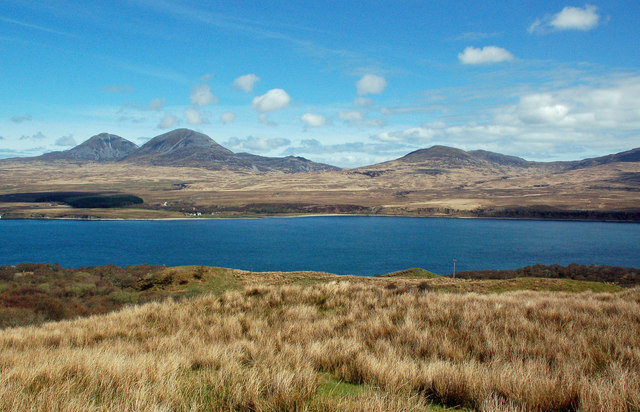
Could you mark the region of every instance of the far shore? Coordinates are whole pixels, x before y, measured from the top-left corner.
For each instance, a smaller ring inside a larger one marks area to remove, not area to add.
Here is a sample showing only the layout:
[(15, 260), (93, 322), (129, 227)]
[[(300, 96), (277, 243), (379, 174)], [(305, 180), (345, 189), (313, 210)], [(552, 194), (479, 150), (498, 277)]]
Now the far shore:
[[(499, 216), (475, 216), (450, 214), (444, 215), (389, 214), (379, 213), (375, 214), (339, 213), (320, 213), (302, 214), (298, 213), (288, 214), (266, 214), (238, 213), (220, 216), (210, 215), (174, 217), (105, 217), (88, 215), (76, 216), (31, 216), (27, 217), (19, 216), (7, 216), (0, 215), (0, 220), (10, 221), (23, 220), (50, 220), (73, 221), (189, 221), (252, 219), (279, 218), (281, 219), (300, 218), (329, 217), (385, 217), (408, 218), (429, 218), (462, 219), (501, 220), (547, 221), (603, 222), (612, 223), (640, 223), (640, 218), (636, 219), (621, 220), (617, 219), (577, 218), (565, 217), (561, 218), (553, 217), (529, 217), (525, 216), (521, 217)], [(605, 211), (602, 213), (609, 213)]]

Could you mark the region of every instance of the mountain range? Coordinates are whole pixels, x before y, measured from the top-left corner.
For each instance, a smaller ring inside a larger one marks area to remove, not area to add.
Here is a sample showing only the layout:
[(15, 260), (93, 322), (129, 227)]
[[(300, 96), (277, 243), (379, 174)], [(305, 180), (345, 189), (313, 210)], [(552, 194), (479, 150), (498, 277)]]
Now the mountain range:
[(263, 172), (274, 171), (293, 173), (326, 171), (341, 170), (337, 167), (311, 161), (302, 157), (291, 156), (283, 157), (268, 157), (244, 153), (235, 153), (217, 143), (207, 135), (188, 129), (177, 129), (153, 138), (140, 147), (124, 138), (112, 134), (102, 133), (94, 136), (70, 150), (47, 153), (29, 160), (56, 160), (110, 162), (127, 162), (139, 165), (146, 165), (205, 168), (211, 170), (220, 170), (224, 169), (237, 170), (245, 169)]
[[(134, 143), (122, 137), (107, 133), (102, 133), (92, 137), (72, 149), (47, 153), (28, 160), (55, 160), (109, 162), (121, 162), (145, 165), (184, 167), (197, 167), (212, 170), (252, 170), (261, 172), (278, 171), (290, 173), (337, 171), (342, 169), (330, 165), (311, 161), (302, 157), (291, 156), (283, 157), (268, 157), (245, 153), (235, 153), (217, 143), (207, 135), (188, 129), (177, 129), (153, 138), (139, 147)], [(573, 161), (539, 162), (529, 161), (522, 158), (483, 150), (466, 151), (451, 147), (435, 145), (429, 148), (414, 151), (398, 159), (360, 168), (354, 170), (373, 175), (377, 173), (375, 169), (394, 167), (431, 167), (427, 173), (436, 173), (440, 170), (463, 168), (485, 168), (502, 170), (506, 168), (533, 169), (551, 171), (563, 171), (590, 167), (617, 162), (640, 162), (640, 148), (605, 156)]]

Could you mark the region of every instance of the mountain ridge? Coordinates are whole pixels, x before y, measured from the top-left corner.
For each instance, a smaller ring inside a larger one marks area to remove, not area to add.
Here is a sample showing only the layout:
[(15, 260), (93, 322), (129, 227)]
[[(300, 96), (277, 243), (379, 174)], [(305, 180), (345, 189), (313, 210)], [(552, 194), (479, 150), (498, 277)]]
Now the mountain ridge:
[[(315, 162), (300, 156), (272, 157), (262, 156), (245, 152), (235, 153), (221, 145), (205, 134), (190, 129), (180, 128), (154, 137), (140, 147), (127, 139), (113, 134), (101, 133), (92, 137), (69, 150), (46, 153), (40, 156), (27, 158), (13, 158), (28, 160), (57, 160), (111, 162), (122, 162), (163, 166), (184, 167), (200, 167), (212, 170), (232, 169), (251, 170), (262, 172), (277, 171), (292, 173), (331, 171), (342, 170), (338, 167)], [(548, 170), (566, 170), (579, 169), (617, 162), (640, 162), (640, 148), (631, 149), (626, 151), (582, 160), (545, 162), (530, 161), (520, 157), (483, 150), (474, 150), (466, 151), (458, 148), (440, 145), (435, 145), (430, 147), (416, 150), (396, 159), (352, 169), (356, 171), (370, 168), (387, 167), (394, 164), (402, 164), (406, 167), (431, 164), (438, 167), (446, 167), (458, 168), (467, 166), (484, 167), (544, 168)]]

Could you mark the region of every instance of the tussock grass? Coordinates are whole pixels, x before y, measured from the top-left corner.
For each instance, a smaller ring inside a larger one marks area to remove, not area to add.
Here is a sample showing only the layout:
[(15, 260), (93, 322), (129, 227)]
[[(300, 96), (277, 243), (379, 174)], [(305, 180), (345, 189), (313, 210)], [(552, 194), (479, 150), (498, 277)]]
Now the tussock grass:
[[(192, 299), (134, 306), (115, 313), (30, 327), (9, 329), (0, 332), (0, 411), (90, 410), (184, 411), (199, 410), (350, 410), (371, 411), (428, 410), (437, 405), (487, 411), (604, 411), (631, 411), (640, 409), (640, 288), (614, 294), (517, 291), (493, 294), (432, 292), (418, 280), (390, 288), (390, 279), (353, 280), (345, 279), (307, 285), (253, 285), (215, 295), (202, 295)], [(447, 279), (435, 279), (434, 283), (455, 282)]]

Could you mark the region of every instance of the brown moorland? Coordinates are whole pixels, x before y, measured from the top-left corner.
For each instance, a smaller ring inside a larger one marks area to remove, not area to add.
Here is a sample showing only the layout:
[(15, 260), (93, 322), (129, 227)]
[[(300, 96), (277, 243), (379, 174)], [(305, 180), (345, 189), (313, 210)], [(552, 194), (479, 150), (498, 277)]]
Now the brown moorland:
[[(135, 153), (119, 161), (97, 161), (49, 156), (30, 159), (8, 159), (0, 161), (0, 214), (5, 218), (143, 218), (224, 217), (278, 214), (312, 214), (323, 213), (434, 216), (490, 217), (619, 220), (640, 220), (638, 197), (640, 190), (640, 149), (583, 161), (540, 163), (490, 152), (462, 150), (439, 146), (416, 151), (396, 160), (355, 169), (333, 170), (317, 164), (307, 172), (309, 161), (293, 158), (286, 160), (303, 164), (302, 169), (272, 168), (261, 171), (259, 157), (244, 156), (242, 162), (224, 162), (211, 154), (216, 161), (194, 157), (202, 147), (187, 139), (193, 131), (179, 130), (171, 133), (185, 133), (181, 141), (188, 156), (171, 157), (164, 162), (140, 160)], [(58, 192), (81, 192), (136, 195), (145, 202), (123, 208), (100, 209), (73, 208), (63, 202), (45, 201), (35, 203), (5, 196), (23, 193), (53, 193)], [(211, 145), (220, 146), (203, 134), (201, 138)], [(280, 159), (268, 160), (278, 166)], [(229, 156), (238, 156), (227, 150)]]
[[(549, 284), (590, 285), (584, 292), (514, 291), (504, 287), (523, 278), (503, 280), (478, 280), (418, 277), (353, 278), (311, 273), (277, 273), (255, 274), (230, 271), (233, 287), (221, 286), (218, 293), (132, 306), (107, 314), (0, 331), (0, 409), (9, 411), (42, 410), (355, 410), (437, 410), (447, 406), (487, 411), (535, 410), (540, 411), (631, 411), (640, 408), (640, 289), (614, 288), (601, 293), (605, 284), (574, 280), (529, 278), (520, 287)], [(170, 287), (179, 287), (180, 280), (206, 278), (207, 268), (176, 268)]]

